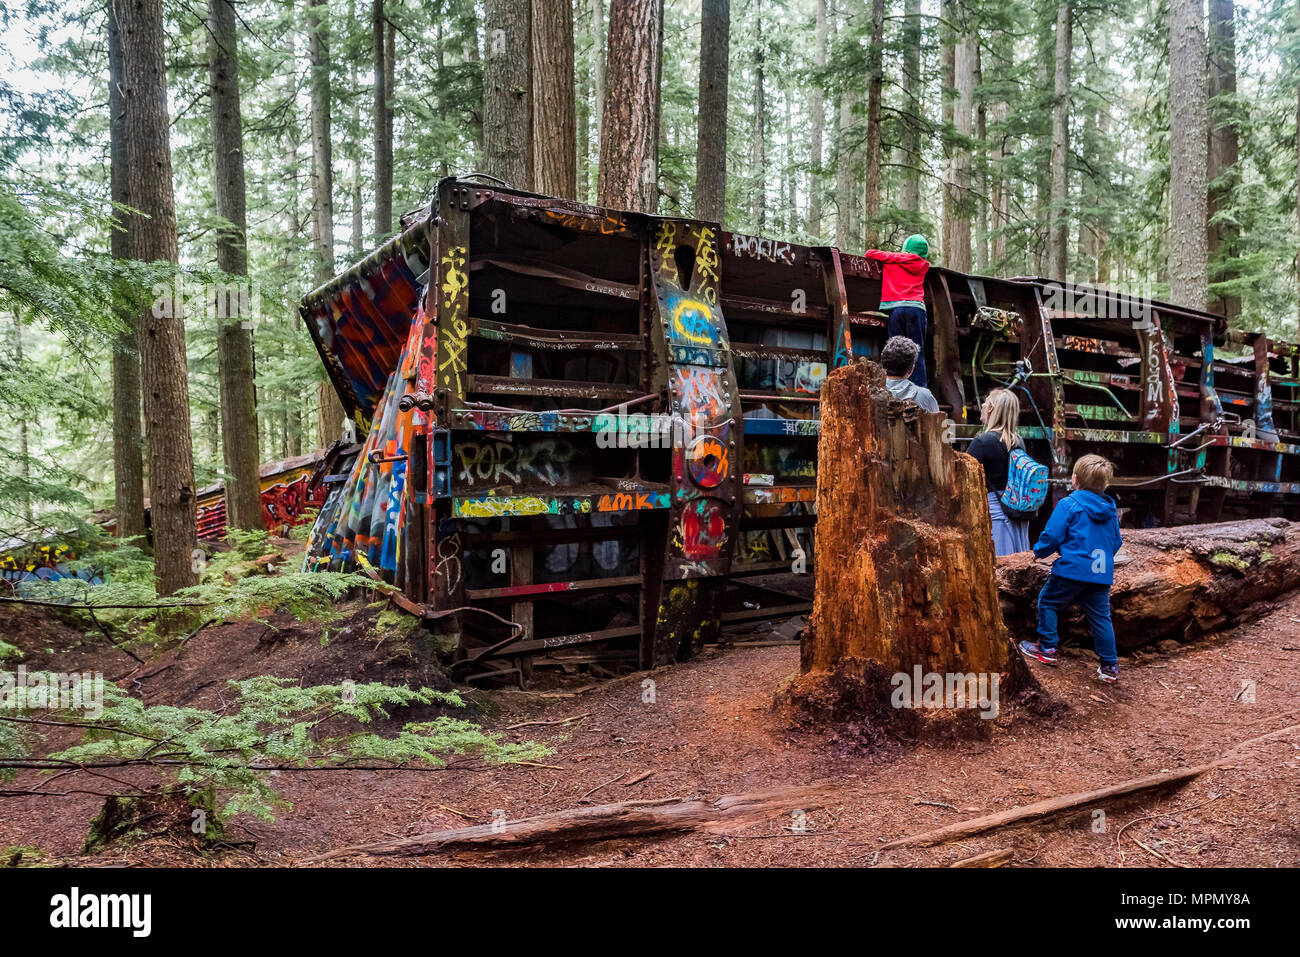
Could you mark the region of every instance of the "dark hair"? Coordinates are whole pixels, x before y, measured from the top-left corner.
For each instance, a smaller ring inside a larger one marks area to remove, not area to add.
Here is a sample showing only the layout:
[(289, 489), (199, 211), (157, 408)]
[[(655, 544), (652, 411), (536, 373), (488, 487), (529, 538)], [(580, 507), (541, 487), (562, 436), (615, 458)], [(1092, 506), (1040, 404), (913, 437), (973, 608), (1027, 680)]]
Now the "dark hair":
[(899, 335), (889, 339), (880, 353), (880, 362), (888, 375), (896, 378), (906, 376), (915, 364), (919, 354), (920, 348), (911, 338)]

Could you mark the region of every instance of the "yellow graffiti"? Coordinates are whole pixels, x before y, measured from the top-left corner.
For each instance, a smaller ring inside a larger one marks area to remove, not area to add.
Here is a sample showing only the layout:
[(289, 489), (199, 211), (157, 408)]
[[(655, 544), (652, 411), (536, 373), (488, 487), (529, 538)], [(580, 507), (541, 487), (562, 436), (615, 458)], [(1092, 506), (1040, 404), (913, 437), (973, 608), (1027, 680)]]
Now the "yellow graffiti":
[(539, 497), (517, 497), (513, 498), (474, 500), (458, 502), (455, 510), (458, 517), (487, 518), (509, 516), (525, 516), (551, 513), (553, 509), (551, 503)]
[(718, 269), (720, 261), (716, 246), (714, 242), (714, 232), (711, 228), (702, 226), (695, 233), (697, 240), (695, 267), (698, 274), (716, 284), (720, 279)]
[(465, 272), (466, 246), (456, 246), (449, 249), (442, 259), (443, 273), (442, 289), (446, 331), (443, 344), (444, 354), (438, 366), (439, 373), (450, 372), (456, 395), (463, 395), (462, 375), (467, 371), (467, 338), (469, 328), (462, 315), (465, 304), (464, 295), (468, 288), (468, 280)]
[(456, 246), (449, 249), (442, 259), (443, 273), (442, 289), (445, 307), (452, 308), (458, 298), (468, 287), (468, 281), (464, 269), (467, 248), (463, 246)]

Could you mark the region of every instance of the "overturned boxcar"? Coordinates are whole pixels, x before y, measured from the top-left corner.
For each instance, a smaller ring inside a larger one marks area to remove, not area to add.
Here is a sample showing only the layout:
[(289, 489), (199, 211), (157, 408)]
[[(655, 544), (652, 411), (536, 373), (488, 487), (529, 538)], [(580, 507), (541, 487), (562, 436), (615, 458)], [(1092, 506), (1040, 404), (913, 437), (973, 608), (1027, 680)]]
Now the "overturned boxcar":
[[(597, 208), (464, 178), (448, 178), (429, 207), (403, 218), (402, 233), (303, 300), (302, 315), (359, 438), (333, 446), (323, 466), (326, 495), (308, 547), (307, 569), (366, 569), (398, 587), (438, 633), (455, 639), (458, 673), (467, 678), (525, 678), (540, 666), (609, 670), (660, 665), (691, 654), (728, 623), (802, 613), (811, 605), (819, 392), (828, 371), (882, 348), (879, 263), (829, 247), (811, 247), (724, 231), (718, 224)], [(975, 277), (935, 267), (926, 278), (931, 386), (961, 442), (978, 432), (980, 398), (996, 386), (1016, 389), (1030, 451), (1051, 466), (1054, 499), (1066, 493), (1073, 458), (1097, 450), (1118, 463), (1114, 493), (1129, 525), (1168, 525), (1266, 513), (1296, 514), (1300, 490), (1300, 400), (1295, 346), (1228, 330), (1216, 315), (1038, 279)]]

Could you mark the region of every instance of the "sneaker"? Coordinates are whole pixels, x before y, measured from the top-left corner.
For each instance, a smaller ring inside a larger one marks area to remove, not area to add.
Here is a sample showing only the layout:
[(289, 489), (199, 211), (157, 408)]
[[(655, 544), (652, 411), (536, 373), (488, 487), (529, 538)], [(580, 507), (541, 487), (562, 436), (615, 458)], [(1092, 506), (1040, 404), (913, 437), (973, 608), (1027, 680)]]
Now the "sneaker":
[(1024, 640), (1019, 643), (1020, 650), (1027, 656), (1049, 665), (1057, 665), (1056, 648), (1049, 649), (1036, 642)]
[(1119, 670), (1117, 664), (1107, 665), (1099, 665), (1096, 675), (1101, 681), (1108, 683), (1115, 683), (1118, 679)]

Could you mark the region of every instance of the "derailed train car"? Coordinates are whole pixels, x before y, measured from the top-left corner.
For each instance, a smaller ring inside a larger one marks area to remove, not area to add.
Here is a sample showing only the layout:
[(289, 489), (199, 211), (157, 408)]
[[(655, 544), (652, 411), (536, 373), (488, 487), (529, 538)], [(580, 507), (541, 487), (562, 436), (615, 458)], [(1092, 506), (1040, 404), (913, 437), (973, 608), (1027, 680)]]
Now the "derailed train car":
[[(878, 352), (884, 341), (878, 262), (839, 251), (726, 232), (716, 224), (597, 208), (466, 179), (442, 180), (431, 207), (405, 217), (401, 234), (303, 300), (302, 316), (361, 439), (333, 449), (325, 465), (327, 494), (305, 559), (309, 569), (371, 567), (418, 605), (435, 631), (454, 638), (460, 673), (469, 678), (527, 677), (538, 666), (649, 667), (690, 655), (730, 622), (800, 613), (810, 608), (820, 385), (830, 369)], [(1031, 279), (994, 280), (932, 268), (927, 283), (933, 389), (961, 442), (976, 433), (980, 398), (996, 385), (1017, 389), (1031, 451), (1051, 465), (1055, 497), (1067, 492), (1070, 462), (1085, 451), (1102, 451), (1120, 464), (1116, 492), (1130, 524), (1171, 524), (1294, 509), (1300, 490), (1296, 349), (1227, 331), (1217, 316)]]

